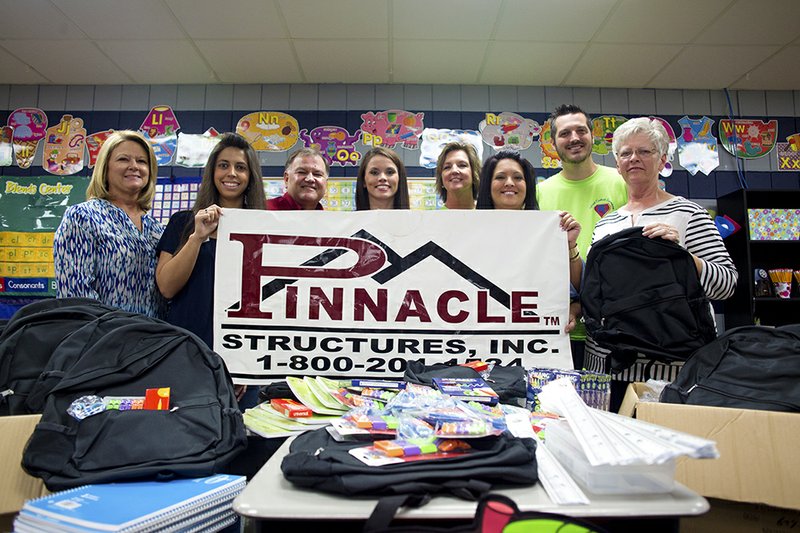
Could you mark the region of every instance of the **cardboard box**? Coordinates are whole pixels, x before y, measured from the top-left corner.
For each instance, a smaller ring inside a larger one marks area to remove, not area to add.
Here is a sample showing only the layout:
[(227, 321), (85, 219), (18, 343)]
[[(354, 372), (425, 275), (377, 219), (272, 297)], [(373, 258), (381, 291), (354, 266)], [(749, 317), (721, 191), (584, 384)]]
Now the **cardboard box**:
[(676, 480), (706, 497), (768, 505), (788, 509), (800, 509), (800, 454), (797, 447), (800, 442), (800, 414), (779, 412), (646, 402), (640, 402), (639, 398), (646, 388), (643, 383), (629, 385), (620, 414), (635, 414), (638, 419), (678, 430), (716, 441), (721, 458), (715, 460), (680, 458), (676, 467)]
[(15, 515), (21, 508), (25, 500), (42, 496), (48, 493), (43, 484), (42, 480), (30, 476), (22, 470), (21, 463), (23, 450), (41, 415), (25, 415), (23, 416), (8, 416), (0, 417), (0, 474), (0, 531), (10, 531), (12, 522)]
[(735, 502), (725, 500), (709, 499), (710, 511), (698, 517), (680, 518), (680, 533), (706, 533), (710, 531), (729, 533), (796, 533), (800, 525), (800, 511), (784, 509), (764, 505)]

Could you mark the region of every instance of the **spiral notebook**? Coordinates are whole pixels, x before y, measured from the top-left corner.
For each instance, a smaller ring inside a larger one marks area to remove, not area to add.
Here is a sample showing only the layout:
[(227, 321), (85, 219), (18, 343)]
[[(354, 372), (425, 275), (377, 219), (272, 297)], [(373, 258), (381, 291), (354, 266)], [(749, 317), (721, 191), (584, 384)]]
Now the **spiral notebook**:
[(203, 531), (212, 531), (235, 520), (232, 504), (233, 500), (243, 489), (247, 480), (242, 476), (220, 474), (203, 478), (179, 479), (164, 482), (150, 481), (86, 485), (26, 502), (15, 522), (15, 532), (53, 530), (81, 532)]

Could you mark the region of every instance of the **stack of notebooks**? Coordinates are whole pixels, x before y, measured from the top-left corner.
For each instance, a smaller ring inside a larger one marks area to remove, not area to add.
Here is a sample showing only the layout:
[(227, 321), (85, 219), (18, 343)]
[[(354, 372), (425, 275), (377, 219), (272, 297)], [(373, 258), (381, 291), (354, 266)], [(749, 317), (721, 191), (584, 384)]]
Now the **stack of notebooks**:
[(56, 493), (26, 502), (14, 523), (14, 531), (21, 532), (61, 531), (68, 532), (211, 532), (218, 531), (235, 523), (237, 518), (232, 508), (233, 499), (242, 491), (246, 483), (246, 477), (219, 474), (208, 477), (189, 479), (179, 479), (163, 482), (154, 481), (99, 484), (88, 485)]

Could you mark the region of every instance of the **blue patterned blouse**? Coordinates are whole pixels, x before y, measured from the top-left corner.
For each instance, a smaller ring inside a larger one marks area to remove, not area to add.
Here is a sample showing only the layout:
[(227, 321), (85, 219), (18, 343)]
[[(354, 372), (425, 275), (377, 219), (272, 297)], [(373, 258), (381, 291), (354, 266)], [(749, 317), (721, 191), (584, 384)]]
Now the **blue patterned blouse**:
[(54, 236), (54, 259), (57, 293), (58, 297), (89, 297), (126, 311), (144, 314), (153, 317), (160, 317), (163, 301), (155, 286), (156, 246), (163, 231), (162, 225), (148, 213), (143, 216), (141, 233), (125, 212), (107, 200), (92, 199), (68, 208)]

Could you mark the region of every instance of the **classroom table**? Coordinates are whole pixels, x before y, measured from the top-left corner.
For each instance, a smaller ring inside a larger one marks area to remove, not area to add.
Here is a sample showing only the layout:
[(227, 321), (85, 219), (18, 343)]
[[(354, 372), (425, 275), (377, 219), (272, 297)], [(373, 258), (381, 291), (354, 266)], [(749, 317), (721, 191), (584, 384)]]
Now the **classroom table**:
[[(327, 523), (325, 530), (353, 531), (354, 524), (361, 523), (369, 517), (378, 498), (360, 498), (324, 493), (294, 486), (284, 478), (280, 469), (281, 461), (287, 453), (292, 439), (288, 439), (257, 473), (234, 502), (234, 510), (247, 519), (251, 530), (279, 531), (278, 523), (286, 527), (288, 523), (298, 520), (297, 531), (303, 530), (303, 522)], [(677, 519), (683, 516), (693, 516), (705, 513), (710, 508), (707, 500), (677, 482), (672, 493), (659, 494), (602, 495), (587, 494), (591, 502), (587, 505), (563, 506), (552, 502), (541, 484), (528, 487), (507, 488), (491, 491), (512, 498), (522, 511), (539, 511), (600, 520), (601, 525), (606, 519), (659, 519), (652, 524), (668, 523), (666, 528), (650, 527), (649, 532), (661, 530), (677, 531)], [(457, 520), (467, 520), (474, 516), (477, 503), (448, 496), (436, 496), (427, 504), (419, 508), (400, 508), (394, 520), (423, 520), (435, 523)], [(331, 526), (338, 523), (346, 526), (338, 529)]]

